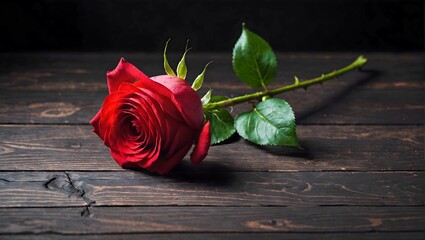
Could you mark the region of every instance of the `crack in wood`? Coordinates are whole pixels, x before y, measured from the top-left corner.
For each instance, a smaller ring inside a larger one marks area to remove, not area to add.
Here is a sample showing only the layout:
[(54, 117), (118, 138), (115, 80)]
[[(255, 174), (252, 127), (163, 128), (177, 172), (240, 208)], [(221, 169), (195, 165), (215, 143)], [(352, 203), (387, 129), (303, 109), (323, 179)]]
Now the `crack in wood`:
[(93, 217), (93, 211), (92, 204), (95, 204), (95, 201), (90, 202), (87, 206), (83, 207), (85, 208), (80, 212), (81, 217)]
[(82, 217), (89, 217), (93, 214), (92, 205), (97, 202), (87, 196), (86, 191), (82, 187), (82, 182), (77, 184), (71, 177), (71, 174), (64, 171), (64, 175), (56, 175), (52, 177), (43, 183), (43, 186), (48, 189), (62, 192), (66, 193), (70, 197), (74, 197), (81, 198), (86, 204), (85, 208), (80, 213)]
[(67, 177), (70, 189), (70, 192), (75, 193), (81, 197), (84, 197), (85, 193), (85, 191), (84, 190), (79, 188), (74, 185), (74, 183), (71, 178), (69, 174), (70, 173), (65, 172), (64, 173), (66, 176)]
[(4, 178), (0, 178), (0, 181), (9, 182), (11, 182), (9, 180)]
[(56, 180), (57, 178), (57, 176), (55, 176), (51, 178), (43, 184), (43, 185), (45, 188), (50, 189), (49, 186), (49, 184)]

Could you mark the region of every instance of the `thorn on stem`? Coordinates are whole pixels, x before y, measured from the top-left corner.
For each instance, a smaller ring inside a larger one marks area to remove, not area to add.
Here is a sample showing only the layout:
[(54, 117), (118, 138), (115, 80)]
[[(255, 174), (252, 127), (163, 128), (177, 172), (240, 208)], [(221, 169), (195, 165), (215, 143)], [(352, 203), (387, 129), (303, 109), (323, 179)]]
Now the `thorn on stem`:
[(295, 85), (298, 86), (299, 84), (299, 80), (297, 76), (294, 76), (295, 81)]

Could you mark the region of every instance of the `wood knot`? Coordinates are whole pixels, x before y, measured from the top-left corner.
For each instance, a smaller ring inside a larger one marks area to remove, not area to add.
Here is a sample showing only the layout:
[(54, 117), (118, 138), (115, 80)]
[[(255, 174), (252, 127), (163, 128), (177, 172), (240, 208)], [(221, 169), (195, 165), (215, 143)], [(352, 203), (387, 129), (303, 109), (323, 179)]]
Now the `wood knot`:
[(32, 109), (39, 109), (41, 110), (40, 115), (40, 117), (49, 118), (60, 118), (67, 117), (74, 114), (75, 113), (81, 109), (77, 106), (74, 106), (73, 104), (61, 102), (52, 102), (50, 103), (35, 103), (30, 105), (29, 108)]
[(269, 230), (276, 231), (276, 230), (280, 231), (284, 230), (285, 231), (300, 231), (312, 228), (312, 226), (310, 225), (296, 223), (288, 219), (271, 219), (267, 220), (256, 220), (247, 222), (245, 225), (250, 228), (254, 229)]
[(81, 143), (77, 143), (75, 144), (71, 144), (70, 147), (74, 149), (81, 149), (82, 145)]
[(3, 154), (13, 153), (14, 151), (14, 149), (12, 148), (10, 148), (0, 145), (0, 155)]

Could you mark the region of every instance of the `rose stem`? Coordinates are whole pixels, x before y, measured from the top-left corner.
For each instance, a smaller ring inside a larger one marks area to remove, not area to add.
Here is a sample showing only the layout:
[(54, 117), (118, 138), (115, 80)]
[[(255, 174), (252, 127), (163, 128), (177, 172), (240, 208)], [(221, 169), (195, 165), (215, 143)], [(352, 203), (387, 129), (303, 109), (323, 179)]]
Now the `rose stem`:
[(242, 103), (254, 100), (259, 100), (265, 97), (271, 97), (278, 94), (300, 88), (306, 88), (311, 85), (324, 82), (330, 80), (339, 76), (345, 73), (361, 67), (367, 63), (367, 59), (360, 55), (356, 60), (349, 65), (345, 67), (326, 74), (323, 74), (319, 77), (318, 77), (300, 82), (297, 81), (293, 84), (289, 85), (266, 91), (263, 91), (236, 97), (216, 102), (210, 103), (204, 106), (204, 110), (212, 110), (217, 108), (224, 107), (233, 106)]

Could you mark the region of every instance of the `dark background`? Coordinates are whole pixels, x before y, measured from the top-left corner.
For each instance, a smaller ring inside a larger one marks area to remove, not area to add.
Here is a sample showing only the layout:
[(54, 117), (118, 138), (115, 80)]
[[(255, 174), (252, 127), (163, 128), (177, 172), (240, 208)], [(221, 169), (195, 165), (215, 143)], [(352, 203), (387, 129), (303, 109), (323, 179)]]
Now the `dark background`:
[(288, 1), (268, 0), (254, 1), (232, 0), (106, 0), (32, 0), (27, 1), (17, 0), (2, 0), (0, 11), (0, 52), (34, 51), (162, 51), (165, 41), (172, 36), (173, 41), (169, 51), (182, 51), (187, 37), (195, 51), (230, 51), (240, 34), (242, 22), (246, 22), (248, 28), (262, 36), (278, 51), (424, 51), (424, 1), (393, 1), (371, 0), (367, 1), (357, 0), (344, 1), (316, 0)]

